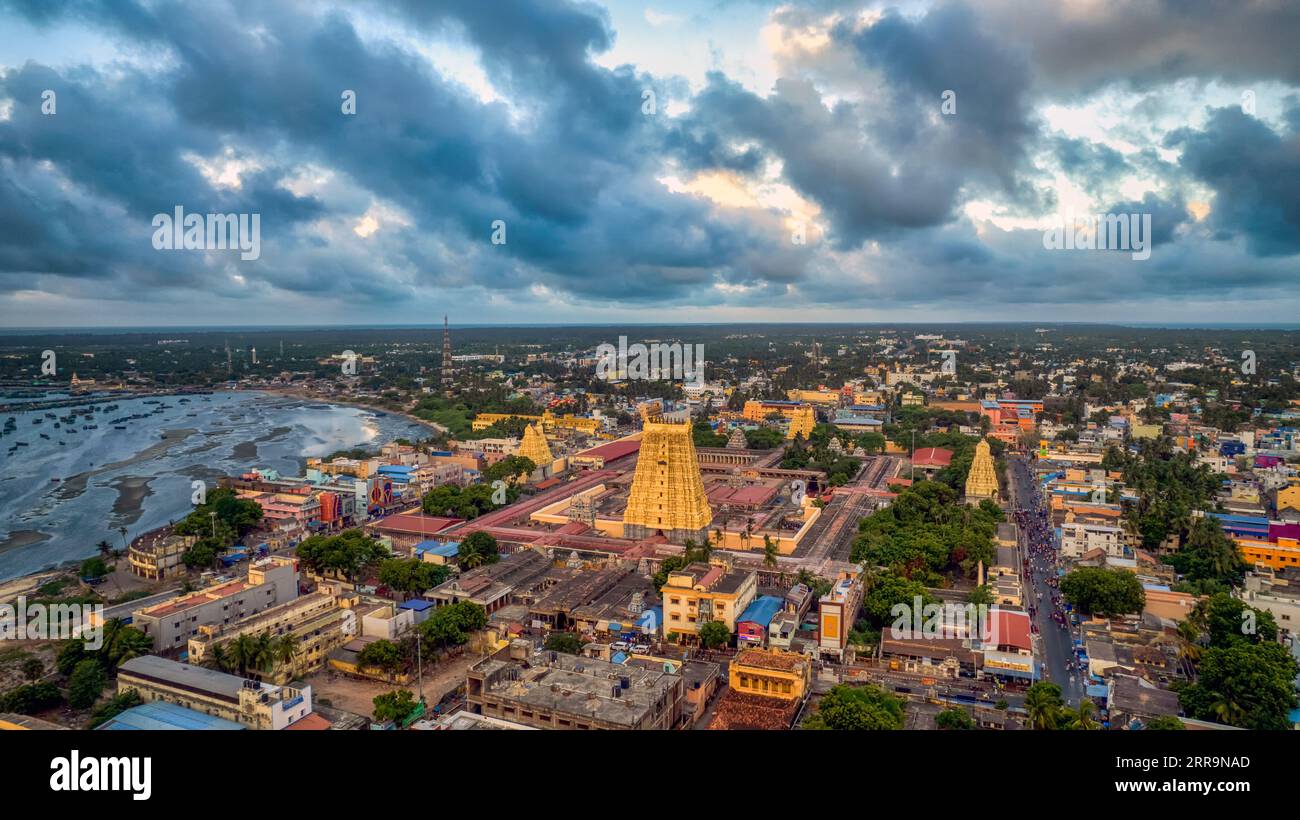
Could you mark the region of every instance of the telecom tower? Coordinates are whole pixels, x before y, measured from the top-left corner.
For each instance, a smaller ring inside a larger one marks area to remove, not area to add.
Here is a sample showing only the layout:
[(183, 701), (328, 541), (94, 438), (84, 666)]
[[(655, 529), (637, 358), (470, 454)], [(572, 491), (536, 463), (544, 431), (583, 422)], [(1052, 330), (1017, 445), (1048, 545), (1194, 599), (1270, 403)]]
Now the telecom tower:
[(450, 396), (452, 392), (453, 377), (452, 360), (452, 353), (451, 342), (449, 333), (448, 318), (444, 314), (444, 326), (442, 360), (441, 377), (441, 382), (443, 390), (446, 395)]

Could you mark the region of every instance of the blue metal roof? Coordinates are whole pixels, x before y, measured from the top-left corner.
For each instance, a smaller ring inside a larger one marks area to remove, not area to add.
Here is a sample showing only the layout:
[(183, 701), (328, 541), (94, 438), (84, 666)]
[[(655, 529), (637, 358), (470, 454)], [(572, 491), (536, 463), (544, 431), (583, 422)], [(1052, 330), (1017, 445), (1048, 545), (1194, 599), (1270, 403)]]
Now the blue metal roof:
[(412, 610), (422, 612), (432, 607), (433, 603), (427, 600), (421, 599), (409, 599), (399, 605), (399, 608)]
[(774, 596), (765, 595), (756, 599), (748, 606), (737, 620), (737, 623), (746, 622), (757, 623), (765, 627), (769, 624), (776, 613), (780, 611), (783, 604), (782, 599)]
[(414, 550), (415, 554), (431, 553), (446, 558), (458, 556), (459, 542), (451, 542), (443, 543), (431, 540), (421, 542), (415, 546)]
[(1214, 516), (1222, 521), (1240, 524), (1251, 524), (1261, 526), (1267, 526), (1269, 522), (1268, 518), (1259, 517), (1224, 514), (1213, 512), (1207, 514)]
[(245, 730), (244, 726), (234, 722), (205, 714), (171, 703), (157, 701), (139, 705), (126, 710), (99, 726), (100, 730)]

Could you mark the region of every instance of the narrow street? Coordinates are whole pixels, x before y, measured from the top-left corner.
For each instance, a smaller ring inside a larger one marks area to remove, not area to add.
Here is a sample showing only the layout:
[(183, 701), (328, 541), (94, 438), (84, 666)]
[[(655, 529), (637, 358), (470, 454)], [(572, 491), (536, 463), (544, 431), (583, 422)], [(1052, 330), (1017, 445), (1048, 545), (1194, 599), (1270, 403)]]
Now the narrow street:
[[(1082, 673), (1068, 668), (1074, 659), (1073, 636), (1068, 617), (1063, 608), (1057, 608), (1053, 600), (1060, 595), (1048, 582), (1057, 574), (1056, 546), (1050, 535), (1049, 520), (1028, 466), (1021, 456), (1011, 456), (1009, 460), (1010, 484), (1013, 507), (1016, 511), (1021, 559), (1027, 559), (1027, 564), (1022, 564), (1022, 576), (1028, 604), (1034, 607), (1033, 623), (1037, 631), (1035, 635), (1036, 653), (1043, 670), (1042, 678), (1061, 686), (1063, 700), (1070, 705), (1077, 705), (1084, 696)], [(1053, 612), (1059, 612), (1062, 622), (1052, 619)]]

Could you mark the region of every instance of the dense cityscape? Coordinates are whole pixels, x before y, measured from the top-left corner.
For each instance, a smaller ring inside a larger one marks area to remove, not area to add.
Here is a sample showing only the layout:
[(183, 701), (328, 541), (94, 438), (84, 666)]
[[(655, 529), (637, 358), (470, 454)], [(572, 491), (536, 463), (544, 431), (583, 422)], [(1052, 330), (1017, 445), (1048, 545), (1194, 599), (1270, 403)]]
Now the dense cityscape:
[[(6, 475), (46, 482), (54, 503), (77, 475), (35, 476), (22, 448), (41, 435), (78, 447), (181, 404), (199, 408), (241, 395), (405, 418), (417, 432), (390, 440), (340, 441), (336, 451), (272, 468), (243, 446), (203, 450), (206, 464), (236, 465), (211, 481), (159, 475), (186, 499), (163, 527), (103, 527), (75, 560), (4, 582), (5, 601), (91, 609), (104, 640), (19, 640), (2, 657), (4, 721), (50, 727), (513, 729), (1283, 729), (1300, 720), (1293, 618), (1300, 613), (1299, 335), (1290, 331), (1175, 331), (1098, 326), (542, 328), (439, 329), (150, 333), (4, 339)], [(4, 551), (40, 551), (50, 533), (9, 532)], [(111, 486), (120, 472), (149, 472), (147, 459), (94, 474), (91, 485)], [(166, 447), (191, 447), (204, 429), (161, 429)], [(43, 378), (39, 368), (48, 353), (78, 370)], [(268, 696), (251, 712), (242, 707), (248, 691)], [(684, 349), (704, 354), (683, 372)]]
[(1289, 800), (1289, 737), (1300, 725), (1300, 13), (1296, 0), (188, 0), (0, 0), (0, 746), (4, 788), (60, 810), (199, 806), (213, 792), (255, 811), (411, 812), (413, 801), (543, 794), (715, 798), (733, 815), (788, 795), (807, 813), (906, 789), (900, 809), (1130, 809), (1134, 797)]

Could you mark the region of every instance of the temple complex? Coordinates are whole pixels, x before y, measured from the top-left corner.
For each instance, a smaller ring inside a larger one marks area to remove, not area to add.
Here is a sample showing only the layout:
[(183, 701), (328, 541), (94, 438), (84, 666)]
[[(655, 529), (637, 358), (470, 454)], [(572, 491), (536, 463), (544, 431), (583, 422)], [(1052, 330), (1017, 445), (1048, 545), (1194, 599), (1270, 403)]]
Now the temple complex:
[(999, 495), (999, 487), (994, 463), (987, 440), (981, 439), (977, 445), (973, 461), (969, 471), (965, 487), (965, 495), (968, 503), (977, 503), (981, 500), (986, 499), (998, 501)]
[(623, 519), (625, 537), (640, 539), (660, 532), (677, 544), (689, 539), (702, 544), (709, 538), (709, 526), (713, 516), (704, 488), (689, 421), (670, 421), (661, 416), (646, 418), (642, 434), (640, 451)]

